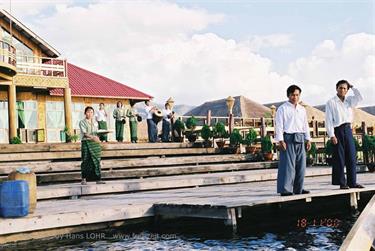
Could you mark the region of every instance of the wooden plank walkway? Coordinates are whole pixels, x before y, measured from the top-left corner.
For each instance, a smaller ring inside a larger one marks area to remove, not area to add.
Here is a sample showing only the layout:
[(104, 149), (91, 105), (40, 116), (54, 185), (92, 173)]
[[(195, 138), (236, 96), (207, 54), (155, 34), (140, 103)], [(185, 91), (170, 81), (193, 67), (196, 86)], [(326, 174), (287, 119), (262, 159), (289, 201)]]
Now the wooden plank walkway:
[[(271, 180), (275, 180), (277, 176), (277, 169), (266, 169), (264, 170), (252, 170), (214, 173), (183, 175), (159, 177), (154, 177), (131, 180), (133, 179), (109, 181), (105, 184), (97, 184), (94, 182), (89, 182), (88, 185), (83, 186), (79, 183), (60, 184), (56, 185), (38, 186), (38, 199), (47, 199), (76, 196), (82, 196), (98, 194), (106, 194), (152, 190), (191, 187), (220, 185)], [(318, 176), (331, 174), (331, 168), (325, 167), (316, 167), (307, 169), (306, 176)], [(223, 166), (229, 167), (236, 164), (227, 164)], [(252, 164), (256, 165), (258, 163), (246, 163), (251, 165)]]
[[(218, 152), (218, 150), (214, 148), (172, 148), (164, 149), (160, 148), (150, 149), (130, 149), (103, 150), (102, 154), (102, 158), (125, 157), (153, 156), (160, 156), (183, 155), (213, 154)], [(81, 151), (57, 151), (55, 152), (32, 152), (10, 153), (4, 153), (0, 154), (0, 162), (11, 161), (20, 161), (43, 160), (68, 159), (81, 159)]]
[[(319, 176), (305, 179), (305, 188), (311, 190), (311, 194), (282, 197), (277, 195), (275, 191), (275, 181), (258, 182), (188, 188), (140, 192), (135, 193), (92, 196), (82, 197), (76, 200), (50, 200), (38, 202), (36, 212), (24, 218), (12, 219), (0, 219), (0, 243), (4, 243), (24, 239), (51, 236), (57, 228), (64, 232), (63, 228), (70, 228), (66, 231), (74, 232), (74, 225), (78, 230), (80, 225), (108, 222), (153, 216), (157, 213), (161, 215), (165, 214), (179, 216), (221, 218), (228, 220), (233, 223), (239, 215), (239, 208), (272, 203), (282, 203), (288, 201), (310, 201), (317, 197), (333, 196), (347, 194), (354, 198), (353, 203), (356, 203), (358, 193), (369, 191), (375, 191), (374, 174), (370, 173), (358, 174), (358, 181), (367, 187), (363, 189), (340, 190), (335, 186), (330, 185), (331, 176)], [(183, 209), (186, 204), (191, 208), (195, 207), (204, 210), (197, 210), (187, 211)], [(31, 231), (43, 231), (39, 234), (22, 234)], [(179, 215), (175, 209), (180, 207), (182, 213)]]
[[(102, 170), (126, 169), (144, 167), (165, 166), (188, 165), (196, 165), (214, 163), (226, 163), (243, 162), (251, 160), (251, 156), (246, 154), (217, 154), (213, 155), (190, 156), (168, 157), (169, 158), (157, 156), (136, 158), (116, 159), (104, 159), (101, 161), (102, 165)], [(36, 173), (47, 173), (69, 171), (81, 171), (81, 160), (77, 161), (56, 161), (46, 160), (44, 161), (31, 161), (27, 162), (23, 161), (8, 163), (10, 162), (0, 162), (0, 175), (7, 175), (17, 168), (26, 166), (33, 170)], [(268, 162), (257, 162), (258, 164), (267, 166)]]

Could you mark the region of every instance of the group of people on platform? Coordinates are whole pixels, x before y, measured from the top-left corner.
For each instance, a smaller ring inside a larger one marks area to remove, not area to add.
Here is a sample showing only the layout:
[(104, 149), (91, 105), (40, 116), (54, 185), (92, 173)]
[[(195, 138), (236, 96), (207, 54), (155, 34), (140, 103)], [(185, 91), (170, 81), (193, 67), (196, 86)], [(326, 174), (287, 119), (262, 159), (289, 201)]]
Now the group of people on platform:
[[(295, 85), (291, 85), (287, 90), (287, 96), (289, 100), (279, 107), (276, 114), (275, 123), (276, 128), (275, 131), (276, 135), (275, 139), (279, 145), (280, 151), (277, 180), (277, 192), (282, 196), (289, 196), (295, 194), (307, 194), (311, 192), (304, 189), (304, 180), (306, 164), (306, 151), (311, 148), (311, 141), (309, 127), (305, 108), (299, 104), (300, 95), (302, 91), (301, 88)], [(364, 188), (361, 184), (357, 183), (356, 176), (356, 154), (355, 145), (352, 133), (351, 124), (353, 120), (353, 113), (352, 108), (356, 107), (363, 99), (359, 91), (355, 88), (347, 80), (340, 80), (336, 85), (336, 95), (326, 103), (325, 116), (325, 124), (327, 133), (333, 145), (332, 185), (339, 185), (341, 189), (360, 188)], [(351, 88), (354, 94), (351, 96), (346, 96)], [(345, 175), (345, 167), (346, 169), (346, 178)]]
[[(311, 147), (311, 140), (306, 110), (299, 102), (302, 89), (295, 85), (290, 85), (287, 90), (288, 100), (277, 109), (275, 120), (275, 139), (279, 146), (280, 152), (277, 179), (277, 192), (282, 196), (288, 196), (296, 194), (307, 194), (311, 192), (303, 188), (306, 165), (306, 153)], [(336, 85), (336, 95), (326, 103), (326, 117), (325, 124), (327, 133), (333, 145), (332, 185), (339, 185), (340, 189), (363, 188), (356, 180), (356, 153), (351, 126), (353, 115), (352, 108), (356, 107), (363, 98), (358, 90), (346, 80), (340, 80)], [(98, 129), (106, 129), (106, 115), (103, 102), (94, 117), (94, 109), (86, 106), (85, 117), (79, 124), (82, 137), (82, 162), (81, 166), (82, 184), (86, 184), (87, 181), (96, 181), (100, 184), (104, 183), (101, 179), (100, 165), (101, 151), (100, 141), (107, 141), (106, 135), (97, 134)], [(157, 142), (157, 123), (162, 120), (162, 132), (161, 141), (166, 142), (170, 141), (171, 121), (174, 114), (168, 102), (162, 111), (151, 105), (149, 101), (145, 101), (145, 110), (147, 115), (148, 137), (149, 142)], [(132, 143), (137, 143), (137, 124), (139, 120), (139, 116), (134, 108), (134, 103), (131, 103), (131, 109), (125, 110), (119, 100), (113, 114), (116, 121), (116, 140), (122, 143), (124, 130), (125, 118), (129, 118)], [(347, 93), (351, 89), (355, 95), (347, 97)]]
[[(107, 131), (108, 127), (107, 126), (108, 115), (105, 109), (105, 104), (100, 102), (99, 109), (95, 112), (93, 107), (90, 106), (86, 107), (84, 112), (85, 118), (80, 121), (79, 125), (81, 133), (81, 154), (82, 158), (81, 169), (82, 183), (83, 185), (87, 184), (87, 181), (97, 181), (98, 184), (104, 184), (105, 182), (101, 180), (101, 170), (100, 166), (101, 154), (101, 149), (100, 142), (108, 142)], [(170, 142), (171, 126), (171, 120), (174, 114), (168, 102), (165, 104), (165, 108), (161, 110), (154, 106), (151, 106), (150, 101), (145, 101), (145, 111), (147, 115), (148, 139), (150, 143), (158, 142), (158, 132), (157, 125), (160, 120), (162, 120), (162, 129), (161, 142)], [(115, 130), (116, 140), (119, 142), (123, 142), (124, 138), (124, 127), (126, 123), (126, 117), (129, 121), (131, 143), (137, 143), (138, 139), (137, 132), (138, 122), (142, 121), (142, 117), (137, 112), (134, 106), (136, 102), (130, 101), (130, 108), (125, 109), (121, 101), (118, 101), (113, 112), (113, 117), (115, 120)], [(103, 134), (102, 132), (98, 130), (103, 130)]]

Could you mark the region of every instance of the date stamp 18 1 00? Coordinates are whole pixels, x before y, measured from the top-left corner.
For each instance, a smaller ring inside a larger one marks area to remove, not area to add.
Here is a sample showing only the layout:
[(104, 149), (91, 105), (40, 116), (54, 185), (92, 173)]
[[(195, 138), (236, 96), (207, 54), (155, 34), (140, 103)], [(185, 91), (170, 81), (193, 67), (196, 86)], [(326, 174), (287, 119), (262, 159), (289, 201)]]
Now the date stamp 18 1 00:
[(336, 218), (300, 218), (298, 219), (297, 220), (297, 225), (295, 225), (299, 228), (314, 227), (322, 227), (320, 226), (329, 227), (334, 227), (336, 228), (340, 226), (341, 222), (342, 221)]

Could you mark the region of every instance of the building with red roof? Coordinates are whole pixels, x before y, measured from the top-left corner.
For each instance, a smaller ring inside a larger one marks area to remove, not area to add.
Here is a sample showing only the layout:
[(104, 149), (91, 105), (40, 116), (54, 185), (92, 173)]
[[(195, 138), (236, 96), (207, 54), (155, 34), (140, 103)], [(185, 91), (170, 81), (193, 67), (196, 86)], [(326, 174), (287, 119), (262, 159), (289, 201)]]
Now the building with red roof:
[[(60, 53), (44, 40), (33, 32), (9, 13), (0, 9), (0, 143), (8, 143), (12, 138), (19, 137), (24, 142), (63, 142), (64, 128), (71, 132), (78, 132), (78, 123), (84, 116), (84, 110), (86, 106), (91, 106), (97, 109), (100, 103), (104, 103), (107, 114), (108, 129), (114, 129), (114, 121), (112, 114), (117, 102), (121, 101), (126, 108), (132, 102), (139, 102), (152, 99), (151, 95), (119, 82), (69, 63), (64, 59), (60, 58)], [(125, 130), (125, 140), (129, 137), (129, 130)], [(114, 139), (111, 133), (109, 139)]]

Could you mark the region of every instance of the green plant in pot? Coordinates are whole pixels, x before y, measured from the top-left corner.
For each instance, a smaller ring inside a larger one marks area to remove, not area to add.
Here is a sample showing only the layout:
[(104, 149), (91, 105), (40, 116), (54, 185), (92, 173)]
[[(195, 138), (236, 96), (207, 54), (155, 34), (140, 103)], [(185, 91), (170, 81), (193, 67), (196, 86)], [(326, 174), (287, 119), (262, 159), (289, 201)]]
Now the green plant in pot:
[(254, 154), (256, 151), (256, 147), (254, 145), (256, 141), (257, 137), (257, 132), (252, 128), (251, 128), (245, 137), (243, 143), (246, 144), (246, 153), (249, 153)]
[(317, 143), (313, 142), (311, 143), (311, 147), (309, 151), (307, 151), (306, 158), (306, 162), (307, 166), (312, 166), (314, 163), (316, 158), (317, 152), (316, 144)]
[(65, 142), (68, 143), (72, 142), (72, 138), (71, 138), (72, 136), (69, 131), (68, 127), (65, 127), (63, 131), (63, 132), (65, 135)]
[(209, 140), (213, 137), (213, 134), (209, 126), (205, 124), (202, 128), (201, 131), (201, 137), (202, 137), (204, 141), (203, 143), (204, 147), (211, 147), (212, 145), (212, 141)]
[(22, 144), (22, 143), (21, 139), (17, 136), (18, 137), (13, 137), (10, 141), (9, 143), (12, 144)]
[(185, 124), (180, 118), (176, 120), (173, 125), (173, 133), (175, 142), (183, 142), (183, 133), (185, 130)]
[(370, 172), (375, 172), (375, 164), (372, 160), (374, 159), (375, 151), (375, 136), (365, 135), (364, 136), (362, 145), (362, 149), (366, 159), (367, 165), (368, 168)]
[(243, 138), (239, 130), (238, 129), (234, 129), (230, 135), (230, 145), (232, 148), (234, 153), (240, 153), (240, 144), (242, 143), (243, 139)]
[(197, 131), (196, 133), (195, 129), (197, 125), (198, 120), (193, 116), (191, 117), (189, 117), (186, 122), (186, 126), (187, 130), (185, 130), (185, 134), (190, 142), (195, 142), (197, 138)]
[(264, 159), (267, 161), (268, 161), (272, 160), (273, 154), (272, 152), (273, 148), (273, 144), (269, 135), (267, 135), (261, 139), (261, 148), (263, 155)]
[(330, 166), (332, 165), (332, 161), (333, 149), (333, 144), (331, 140), (328, 140), (325, 145), (325, 151), (326, 163)]
[(225, 144), (224, 138), (227, 138), (228, 136), (228, 134), (225, 128), (225, 127), (224, 123), (220, 122), (217, 122), (215, 125), (213, 135), (214, 133), (214, 138), (218, 139), (220, 139), (216, 141), (216, 143), (219, 148), (223, 148)]

